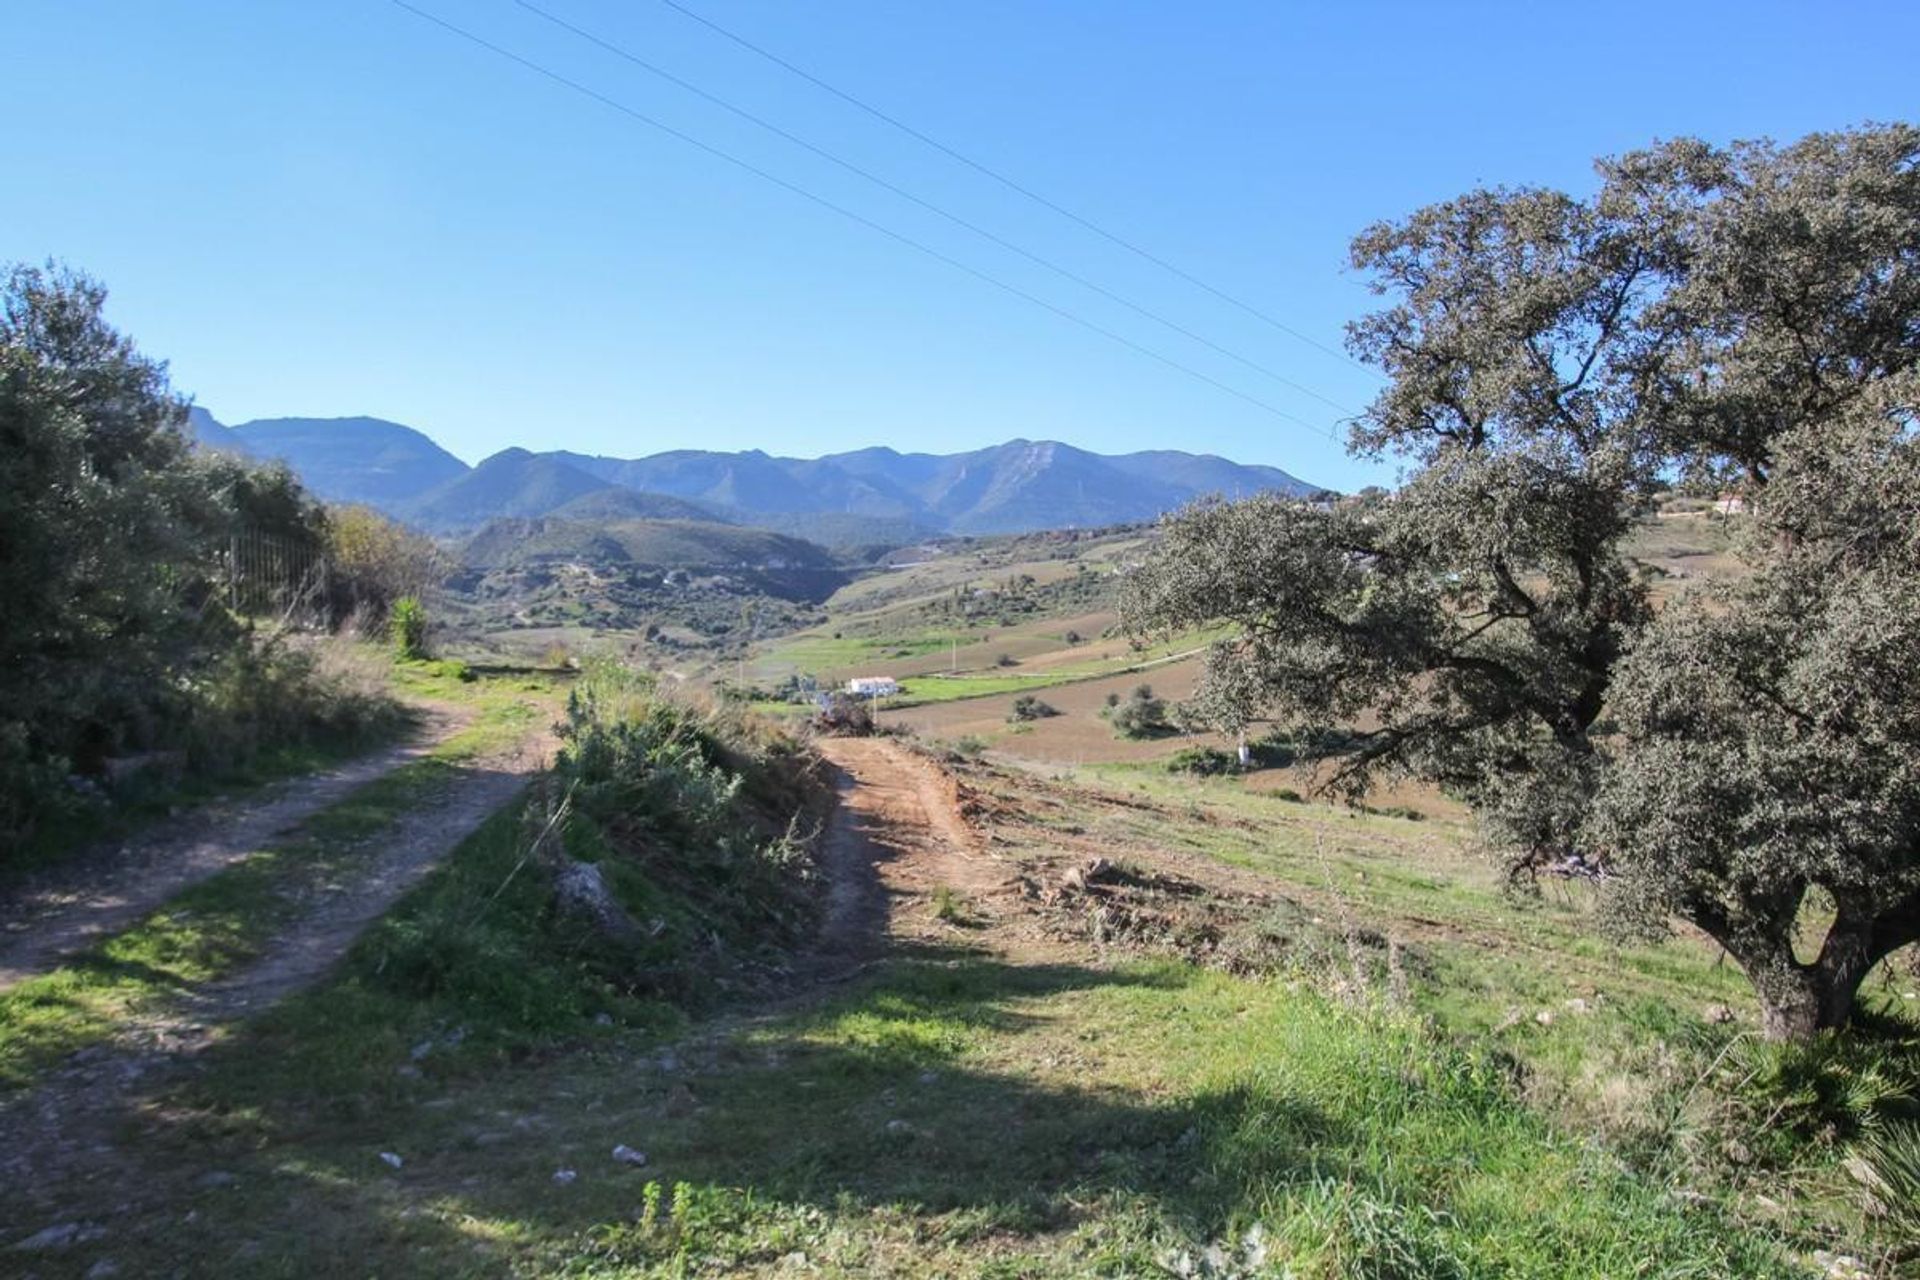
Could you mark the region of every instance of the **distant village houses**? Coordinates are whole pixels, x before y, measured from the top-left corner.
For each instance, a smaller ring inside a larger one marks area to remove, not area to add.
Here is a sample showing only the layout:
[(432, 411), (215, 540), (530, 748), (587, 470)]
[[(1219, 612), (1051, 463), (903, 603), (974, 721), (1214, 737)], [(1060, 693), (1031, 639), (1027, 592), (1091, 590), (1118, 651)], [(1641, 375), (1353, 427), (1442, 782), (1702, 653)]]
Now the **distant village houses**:
[(846, 692), (853, 697), (869, 699), (883, 698), (898, 695), (901, 691), (898, 681), (890, 677), (855, 677), (847, 681)]

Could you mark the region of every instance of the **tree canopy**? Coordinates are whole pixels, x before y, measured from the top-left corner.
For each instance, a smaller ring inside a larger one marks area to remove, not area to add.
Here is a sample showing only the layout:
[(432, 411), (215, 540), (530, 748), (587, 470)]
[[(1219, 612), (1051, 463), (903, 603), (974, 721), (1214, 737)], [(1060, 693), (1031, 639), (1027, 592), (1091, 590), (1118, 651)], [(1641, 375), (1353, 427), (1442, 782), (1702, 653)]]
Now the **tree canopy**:
[(326, 513), (286, 470), (195, 450), (182, 430), (188, 406), (169, 387), (164, 366), (144, 356), (103, 318), (104, 288), (88, 278), (60, 268), (0, 268), (0, 548), (0, 831), (0, 855), (28, 836), (44, 815), (78, 799), (76, 787), (116, 753), (204, 746), (216, 706), (232, 730), (222, 740), (260, 738), (260, 723), (276, 716), (316, 731), (338, 718), (300, 702), (307, 670), (300, 661), (266, 650), (222, 601), (233, 538), (244, 532), (318, 557), (328, 534)]
[[(1717, 938), (1757, 984), (1770, 1034), (1795, 1036), (1845, 1019), (1866, 969), (1920, 928), (1920, 779), (1913, 770), (1917, 691), (1895, 672), (1914, 656), (1915, 365), (1920, 359), (1920, 129), (1890, 126), (1811, 136), (1789, 146), (1674, 141), (1598, 164), (1598, 189), (1585, 199), (1549, 190), (1479, 190), (1363, 232), (1352, 255), (1388, 305), (1350, 327), (1349, 346), (1389, 381), (1350, 432), (1353, 450), (1407, 467), (1397, 491), (1318, 508), (1273, 497), (1202, 505), (1175, 518), (1126, 591), (1129, 624), (1147, 632), (1230, 619), (1237, 632), (1212, 648), (1196, 705), (1224, 725), (1266, 715), (1299, 730), (1371, 720), (1330, 784), (1357, 795), (1385, 772), (1427, 777), (1469, 800), (1517, 872), (1575, 853), (1607, 869), (1617, 921), (1655, 928), (1674, 912)], [(1756, 513), (1742, 547), (1751, 576), (1653, 608), (1647, 576), (1622, 545), (1652, 495), (1673, 480), (1738, 489)], [(1815, 893), (1839, 908), (1820, 957), (1796, 959), (1791, 932)]]

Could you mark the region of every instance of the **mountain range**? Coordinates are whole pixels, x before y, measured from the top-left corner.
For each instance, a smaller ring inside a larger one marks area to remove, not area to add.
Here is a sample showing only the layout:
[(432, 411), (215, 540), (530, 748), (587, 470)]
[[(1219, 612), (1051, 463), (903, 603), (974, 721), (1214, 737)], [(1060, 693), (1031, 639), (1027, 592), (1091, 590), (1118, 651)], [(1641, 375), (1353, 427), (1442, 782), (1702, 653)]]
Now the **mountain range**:
[(700, 520), (757, 526), (831, 545), (907, 541), (930, 535), (1006, 533), (1147, 521), (1209, 493), (1237, 497), (1268, 490), (1309, 497), (1321, 490), (1277, 468), (1170, 450), (1102, 455), (1057, 442), (1021, 440), (946, 456), (875, 447), (810, 459), (776, 457), (763, 452), (670, 451), (632, 459), (511, 448), (470, 467), (417, 429), (372, 417), (263, 419), (228, 427), (196, 406), (189, 429), (206, 446), (285, 462), (312, 491), (328, 501), (365, 503), (433, 533), (469, 532), (497, 519)]

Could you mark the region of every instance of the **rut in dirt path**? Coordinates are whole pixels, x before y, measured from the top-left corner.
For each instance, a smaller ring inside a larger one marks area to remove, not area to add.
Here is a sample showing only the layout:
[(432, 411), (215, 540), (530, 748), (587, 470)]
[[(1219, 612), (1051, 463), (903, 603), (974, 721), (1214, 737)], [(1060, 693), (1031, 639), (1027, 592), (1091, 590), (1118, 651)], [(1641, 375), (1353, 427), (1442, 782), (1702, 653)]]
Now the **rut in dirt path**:
[(546, 767), (555, 741), (549, 731), (538, 732), (503, 750), (461, 766), (448, 781), (375, 838), (376, 854), (338, 878), (303, 892), (300, 917), (274, 939), (263, 954), (234, 973), (178, 995), (161, 1008), (127, 1020), (111, 1042), (80, 1050), (22, 1094), (0, 1100), (0, 1128), (9, 1138), (0, 1148), (0, 1183), (28, 1188), (28, 1199), (45, 1199), (70, 1179), (112, 1181), (123, 1131), (149, 1100), (193, 1066), (200, 1052), (217, 1041), (224, 1027), (323, 979), (363, 930), (480, 825), (521, 793), (532, 776)]
[(470, 709), (435, 705), (422, 708), (422, 723), (408, 741), (325, 770), (271, 786), (261, 795), (242, 801), (210, 804), (168, 819), (128, 839), (106, 843), (0, 891), (0, 992), (47, 971), (104, 937), (120, 932), (177, 894), (263, 848), (291, 828), (364, 786), (423, 756), (464, 728), (474, 715)]
[[(872, 957), (887, 944), (950, 936), (950, 928), (931, 919), (929, 903), (938, 890), (951, 890), (982, 907), (1009, 894), (1016, 874), (1012, 865), (986, 851), (961, 814), (955, 780), (933, 762), (886, 738), (826, 738), (815, 745), (841, 776), (840, 798), (824, 849), (830, 892), (822, 949)], [(1004, 942), (983, 933), (970, 940), (980, 943)]]

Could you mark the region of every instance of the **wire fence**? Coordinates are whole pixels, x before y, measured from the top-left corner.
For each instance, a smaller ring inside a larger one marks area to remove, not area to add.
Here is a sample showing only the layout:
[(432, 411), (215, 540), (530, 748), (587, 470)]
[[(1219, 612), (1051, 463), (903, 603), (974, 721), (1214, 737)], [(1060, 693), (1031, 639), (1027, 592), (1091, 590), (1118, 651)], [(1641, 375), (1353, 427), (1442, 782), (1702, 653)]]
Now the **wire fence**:
[(272, 618), (301, 627), (323, 627), (329, 624), (329, 563), (320, 549), (256, 530), (241, 530), (230, 535), (224, 558), (224, 583), (228, 608), (239, 615)]

